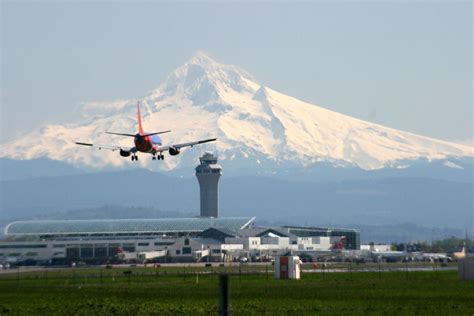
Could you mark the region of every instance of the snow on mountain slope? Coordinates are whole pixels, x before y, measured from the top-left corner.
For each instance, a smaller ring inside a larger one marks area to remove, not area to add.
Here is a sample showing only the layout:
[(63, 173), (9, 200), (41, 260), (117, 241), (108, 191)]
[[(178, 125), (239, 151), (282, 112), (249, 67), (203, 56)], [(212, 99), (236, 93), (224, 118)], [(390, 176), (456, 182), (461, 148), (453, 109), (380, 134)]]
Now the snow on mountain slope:
[[(434, 139), (405, 132), (357, 119), (313, 105), (275, 91), (257, 82), (250, 74), (235, 66), (219, 64), (202, 52), (198, 52), (194, 57), (173, 72), (161, 86), (142, 98), (143, 124), (148, 132), (171, 129), (172, 133), (162, 135), (165, 144), (217, 137), (218, 142), (195, 147), (182, 155), (157, 162), (142, 154), (138, 163), (149, 168), (172, 169), (195, 165), (197, 156), (205, 150), (216, 150), (221, 161), (231, 161), (235, 165), (253, 166), (260, 164), (274, 168), (289, 164), (303, 166), (320, 161), (333, 162), (338, 165), (356, 165), (364, 169), (376, 169), (391, 165), (400, 160), (425, 158), (432, 160), (453, 157), (474, 156), (474, 147)], [(98, 168), (126, 167), (132, 164), (130, 160), (119, 156), (118, 152), (102, 151), (76, 146), (75, 141), (92, 142), (96, 144), (116, 144), (129, 148), (133, 139), (105, 134), (105, 131), (135, 133), (137, 129), (135, 100), (120, 100), (119, 101), (85, 103), (82, 108), (82, 117), (77, 122), (63, 125), (49, 125), (2, 146), (1, 156), (17, 159), (30, 159), (42, 157), (65, 161), (73, 164)]]

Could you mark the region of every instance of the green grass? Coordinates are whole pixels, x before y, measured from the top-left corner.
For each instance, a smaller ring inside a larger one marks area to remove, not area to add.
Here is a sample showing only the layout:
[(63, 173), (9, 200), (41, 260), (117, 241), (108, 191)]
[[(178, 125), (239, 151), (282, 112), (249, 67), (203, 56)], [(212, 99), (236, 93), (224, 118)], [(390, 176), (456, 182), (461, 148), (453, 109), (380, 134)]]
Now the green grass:
[[(312, 315), (316, 314), (349, 315), (361, 314), (378, 315), (408, 315), (419, 314), (442, 315), (474, 315), (474, 282), (463, 282), (458, 280), (457, 271), (430, 271), (426, 272), (385, 272), (381, 273), (361, 272), (303, 274), (302, 280), (274, 280), (271, 274), (231, 275), (231, 306), (233, 315)], [(53, 270), (0, 276), (0, 315), (177, 315), (205, 315), (218, 313), (218, 278), (216, 274), (201, 274), (197, 277), (194, 272), (205, 272), (203, 268), (187, 269), (188, 275), (177, 274), (181, 269), (156, 269), (161, 274), (156, 274), (153, 268), (113, 269), (77, 269)], [(122, 273), (127, 270), (133, 271), (130, 276)]]

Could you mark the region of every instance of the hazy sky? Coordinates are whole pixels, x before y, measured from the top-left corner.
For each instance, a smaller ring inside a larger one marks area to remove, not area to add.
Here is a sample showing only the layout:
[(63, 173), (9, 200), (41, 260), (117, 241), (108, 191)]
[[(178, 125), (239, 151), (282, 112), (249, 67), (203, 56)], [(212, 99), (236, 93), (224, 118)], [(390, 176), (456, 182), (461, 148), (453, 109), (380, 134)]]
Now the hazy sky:
[(74, 111), (83, 101), (138, 98), (159, 85), (169, 73), (188, 59), (198, 50), (204, 50), (220, 62), (240, 65), (265, 85), (284, 93), (346, 114), (396, 128), (443, 139), (460, 140), (473, 139), (472, 70), (472, 7), (470, 2), (359, 2), (253, 3), (249, 2), (226, 4), (215, 2), (190, 3), (152, 2), (131, 3), (117, 1), (87, 2), (80, 3), (51, 1), (2, 1), (1, 34), (1, 143), (48, 123), (75, 121)]

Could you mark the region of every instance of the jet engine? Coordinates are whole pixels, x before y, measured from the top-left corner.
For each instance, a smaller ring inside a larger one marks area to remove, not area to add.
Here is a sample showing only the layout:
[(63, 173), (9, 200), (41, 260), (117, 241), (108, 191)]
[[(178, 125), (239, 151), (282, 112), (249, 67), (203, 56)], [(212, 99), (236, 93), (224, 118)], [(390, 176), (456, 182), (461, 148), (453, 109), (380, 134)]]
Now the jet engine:
[(120, 155), (123, 157), (128, 157), (132, 154), (131, 153), (130, 151), (125, 151), (127, 150), (120, 149)]
[(180, 149), (175, 147), (170, 147), (169, 149), (169, 153), (172, 157), (173, 156), (180, 154)]

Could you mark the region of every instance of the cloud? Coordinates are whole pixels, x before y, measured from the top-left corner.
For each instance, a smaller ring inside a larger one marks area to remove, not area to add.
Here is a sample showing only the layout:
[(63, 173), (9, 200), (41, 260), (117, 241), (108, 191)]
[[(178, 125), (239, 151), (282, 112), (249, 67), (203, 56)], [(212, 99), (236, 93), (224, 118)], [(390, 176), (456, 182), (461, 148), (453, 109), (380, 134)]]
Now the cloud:
[(116, 100), (114, 101), (109, 101), (105, 102), (99, 101), (84, 102), (80, 104), (79, 111), (83, 117), (92, 117), (98, 115), (106, 115), (113, 114), (121, 110), (128, 105), (132, 105), (132, 101), (128, 100)]

